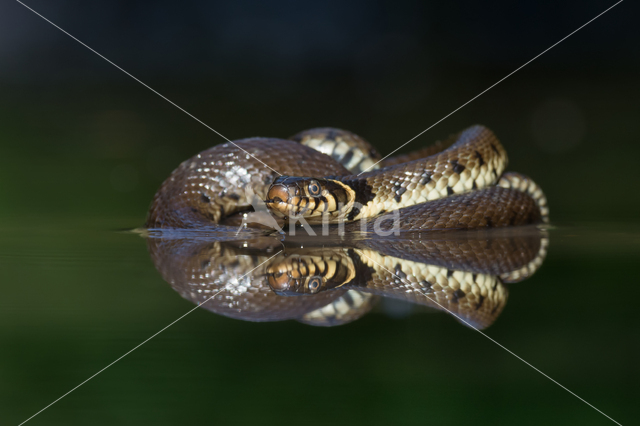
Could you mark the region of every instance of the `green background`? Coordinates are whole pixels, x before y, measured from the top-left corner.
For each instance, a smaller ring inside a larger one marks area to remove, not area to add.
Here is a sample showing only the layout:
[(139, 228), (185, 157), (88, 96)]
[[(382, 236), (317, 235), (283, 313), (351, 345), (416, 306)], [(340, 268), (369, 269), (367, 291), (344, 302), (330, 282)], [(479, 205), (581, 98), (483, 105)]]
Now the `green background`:
[[(121, 231), (141, 226), (154, 191), (178, 163), (223, 139), (17, 4), (3, 7), (4, 39), (22, 49), (0, 48), (4, 66), (0, 76), (0, 414), (1, 424), (18, 424), (192, 308), (155, 271), (142, 237)], [(417, 309), (398, 319), (384, 307), (349, 325), (324, 330), (292, 322), (251, 323), (227, 319), (199, 309), (194, 312), (29, 422), (34, 425), (103, 424), (541, 424), (612, 424), (609, 420), (475, 331), (462, 326), (446, 315)], [(636, 420), (640, 378), (638, 257), (640, 253), (638, 170), (640, 121), (637, 43), (626, 35), (631, 14), (624, 3), (433, 128), (400, 151), (408, 152), (477, 122), (494, 130), (510, 154), (510, 169), (533, 176), (548, 196), (553, 226), (547, 260), (530, 280), (510, 286), (510, 302), (486, 334), (624, 425)], [(215, 55), (205, 49), (204, 35), (184, 20), (195, 10), (177, 12), (165, 2), (151, 10), (145, 2), (133, 2), (140, 11), (139, 20), (98, 13), (87, 5), (73, 10), (33, 1), (35, 8), (230, 139), (257, 136), (287, 137), (308, 127), (337, 126), (359, 133), (386, 155), (609, 6), (604, 2), (568, 3), (556, 10), (550, 3), (533, 13), (530, 5), (507, 8), (495, 2), (481, 12), (466, 2), (422, 8), (417, 2), (379, 6), (326, 6), (329, 16), (348, 16), (330, 28), (354, 31), (353, 52), (324, 50), (283, 63), (261, 44), (237, 44), (218, 69)], [(247, 10), (227, 12), (266, 19), (282, 15), (287, 24), (304, 28), (322, 13), (296, 5), (303, 15), (268, 12), (248, 1)], [(248, 40), (270, 39), (268, 33), (246, 31)], [(391, 33), (372, 49), (367, 36)], [(168, 38), (153, 38), (144, 31), (168, 29)], [(348, 70), (344, 64), (351, 57), (365, 58)], [(211, 38), (208, 43), (222, 46), (232, 38)]]

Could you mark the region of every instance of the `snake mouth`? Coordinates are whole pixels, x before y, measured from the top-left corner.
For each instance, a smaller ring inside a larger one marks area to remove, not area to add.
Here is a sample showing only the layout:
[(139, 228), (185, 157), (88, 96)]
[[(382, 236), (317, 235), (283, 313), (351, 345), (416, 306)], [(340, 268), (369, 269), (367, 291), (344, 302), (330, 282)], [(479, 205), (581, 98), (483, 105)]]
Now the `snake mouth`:
[(333, 219), (346, 217), (354, 204), (355, 194), (351, 188), (341, 182), (330, 179), (320, 179), (308, 177), (301, 177), (281, 176), (274, 181), (268, 190), (265, 204), (275, 214), (282, 217), (302, 218), (313, 224), (322, 223), (323, 218)]

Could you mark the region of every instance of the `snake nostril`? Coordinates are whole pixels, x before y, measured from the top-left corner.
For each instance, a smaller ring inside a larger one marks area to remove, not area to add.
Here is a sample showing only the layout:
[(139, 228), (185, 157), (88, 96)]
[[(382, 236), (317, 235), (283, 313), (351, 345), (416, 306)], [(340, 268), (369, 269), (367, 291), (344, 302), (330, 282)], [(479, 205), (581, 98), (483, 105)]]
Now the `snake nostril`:
[(290, 186), (287, 191), (288, 195), (291, 199), (293, 197), (297, 197), (300, 195), (300, 191), (298, 187), (296, 186)]

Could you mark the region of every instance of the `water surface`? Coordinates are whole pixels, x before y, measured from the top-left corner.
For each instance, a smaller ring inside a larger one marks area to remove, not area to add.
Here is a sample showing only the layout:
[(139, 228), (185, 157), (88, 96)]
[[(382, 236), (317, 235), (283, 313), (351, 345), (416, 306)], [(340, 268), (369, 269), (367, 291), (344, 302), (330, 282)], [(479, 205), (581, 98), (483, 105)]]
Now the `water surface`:
[[(474, 330), (461, 324), (449, 314), (415, 304), (384, 300), (369, 313), (348, 324), (334, 327), (315, 327), (292, 320), (272, 322), (247, 322), (198, 309), (31, 421), (35, 424), (136, 424), (145, 423), (170, 424), (190, 422), (259, 423), (421, 424), (425, 422), (493, 424), (500, 423), (540, 424), (553, 413), (554, 423), (606, 424), (608, 420)], [(2, 413), (8, 424), (16, 425), (194, 307), (193, 303), (180, 297), (159, 275), (147, 251), (148, 241), (137, 234), (119, 231), (132, 219), (124, 217), (105, 220), (61, 220), (36, 226), (25, 218), (6, 221), (0, 226), (3, 293), (0, 329), (3, 350), (0, 359)], [(483, 332), (624, 424), (631, 420), (639, 375), (636, 302), (640, 292), (636, 285), (640, 235), (637, 225), (586, 223), (555, 227), (549, 231), (549, 250), (543, 265), (527, 280), (509, 285), (509, 298), (499, 318)]]

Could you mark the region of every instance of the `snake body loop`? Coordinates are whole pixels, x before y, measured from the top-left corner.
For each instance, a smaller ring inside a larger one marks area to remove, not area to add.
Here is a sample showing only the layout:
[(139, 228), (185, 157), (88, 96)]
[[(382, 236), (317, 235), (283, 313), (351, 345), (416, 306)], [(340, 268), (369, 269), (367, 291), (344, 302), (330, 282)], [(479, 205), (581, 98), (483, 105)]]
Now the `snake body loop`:
[[(507, 164), (506, 152), (494, 134), (483, 126), (473, 126), (454, 136), (452, 145), (440, 152), (427, 157), (355, 175), (319, 180), (312, 177), (279, 177), (271, 186), (267, 194), (267, 205), (277, 214), (283, 216), (303, 217), (310, 223), (322, 223), (324, 216), (329, 215), (331, 222), (374, 217), (382, 213), (419, 204), (453, 195), (481, 189), (494, 185), (502, 174)], [(342, 191), (350, 194), (349, 200), (332, 196), (330, 185), (340, 186)], [(308, 190), (317, 182), (323, 187), (315, 195)]]
[(381, 167), (378, 163), (381, 159), (380, 155), (366, 140), (355, 134), (342, 129), (328, 128), (316, 128), (301, 132), (291, 137), (291, 139), (325, 154), (331, 157), (336, 161), (341, 164), (351, 172), (357, 174), (372, 169), (377, 169)]

